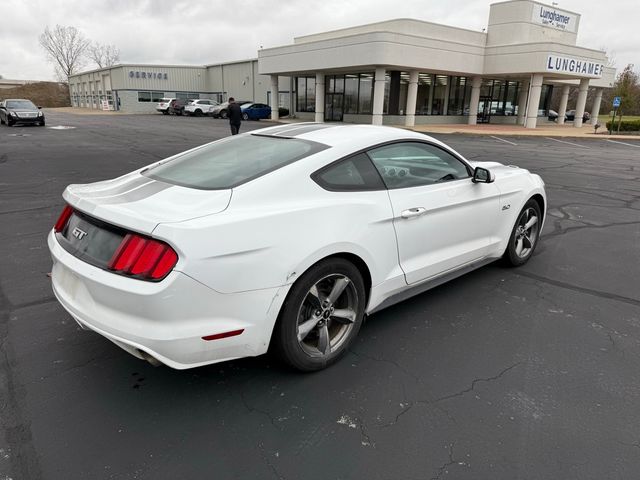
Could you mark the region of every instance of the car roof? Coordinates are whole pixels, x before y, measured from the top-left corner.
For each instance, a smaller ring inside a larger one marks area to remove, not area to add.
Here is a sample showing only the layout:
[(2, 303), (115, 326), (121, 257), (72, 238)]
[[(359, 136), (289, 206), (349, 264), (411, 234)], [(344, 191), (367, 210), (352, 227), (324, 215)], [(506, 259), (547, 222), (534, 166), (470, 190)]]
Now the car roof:
[(354, 144), (372, 145), (391, 141), (404, 140), (426, 140), (439, 145), (445, 145), (436, 139), (421, 133), (394, 127), (354, 124), (308, 123), (304, 122), (277, 126), (263, 129), (252, 133), (284, 138), (298, 138), (313, 141), (334, 147)]

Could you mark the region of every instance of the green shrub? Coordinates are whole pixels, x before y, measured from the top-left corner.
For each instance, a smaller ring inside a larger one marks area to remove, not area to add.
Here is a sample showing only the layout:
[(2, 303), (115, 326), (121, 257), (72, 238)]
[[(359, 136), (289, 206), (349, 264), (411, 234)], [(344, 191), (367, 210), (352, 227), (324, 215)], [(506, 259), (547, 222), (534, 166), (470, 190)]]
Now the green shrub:
[[(622, 120), (620, 127), (620, 131), (640, 131), (640, 120)], [(618, 131), (618, 120), (616, 119), (613, 125), (613, 131)], [(607, 130), (611, 130), (611, 121), (607, 121), (606, 126)]]

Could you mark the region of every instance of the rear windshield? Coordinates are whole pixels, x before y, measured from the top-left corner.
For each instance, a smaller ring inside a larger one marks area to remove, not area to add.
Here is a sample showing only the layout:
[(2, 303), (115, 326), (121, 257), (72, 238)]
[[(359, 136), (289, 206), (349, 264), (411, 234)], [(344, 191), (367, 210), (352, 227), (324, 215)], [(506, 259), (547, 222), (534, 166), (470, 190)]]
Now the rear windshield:
[(295, 138), (282, 138), (253, 134), (244, 136), (235, 136), (210, 144), (191, 152), (186, 153), (168, 162), (152, 167), (141, 172), (148, 177), (165, 182), (197, 189), (212, 190), (232, 188), (268, 173), (288, 164), (326, 149), (327, 145)]

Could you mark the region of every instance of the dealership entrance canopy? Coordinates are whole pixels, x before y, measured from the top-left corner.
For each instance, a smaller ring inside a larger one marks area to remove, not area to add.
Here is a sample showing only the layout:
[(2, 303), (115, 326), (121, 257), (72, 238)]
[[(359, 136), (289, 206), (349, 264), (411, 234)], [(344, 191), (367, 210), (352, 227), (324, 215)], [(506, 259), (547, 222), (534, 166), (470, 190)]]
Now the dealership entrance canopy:
[(410, 19), (398, 19), (295, 38), (294, 44), (259, 50), (258, 55), (258, 73), (271, 76), (271, 83), (275, 88), (279, 76), (295, 77), (295, 115), (317, 121), (340, 121), (411, 126), (428, 123), (467, 123), (471, 125), (482, 122), (521, 124), (534, 129), (539, 118), (547, 115), (551, 93), (554, 87), (563, 89), (557, 121), (564, 122), (571, 86), (578, 87), (574, 126), (582, 126), (589, 86), (595, 89), (591, 122), (596, 123), (603, 89), (613, 86), (615, 70), (607, 66), (607, 58), (603, 51), (580, 47), (576, 43), (580, 20), (579, 14), (528, 0), (512, 0), (491, 5), (486, 33)]

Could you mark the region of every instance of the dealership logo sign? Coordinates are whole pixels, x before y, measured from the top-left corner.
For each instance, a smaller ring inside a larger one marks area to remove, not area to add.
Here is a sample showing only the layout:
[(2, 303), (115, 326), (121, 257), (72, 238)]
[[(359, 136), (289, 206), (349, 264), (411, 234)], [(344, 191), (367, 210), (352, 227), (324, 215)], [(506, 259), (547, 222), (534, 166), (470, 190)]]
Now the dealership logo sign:
[(534, 22), (549, 27), (570, 32), (575, 32), (577, 24), (577, 15), (572, 13), (552, 8), (545, 5), (535, 4), (533, 9), (532, 20)]
[(573, 74), (577, 76), (585, 76), (599, 78), (602, 76), (604, 65), (598, 62), (586, 61), (568, 57), (564, 57), (553, 55), (549, 55), (547, 60), (546, 71), (551, 72)]
[(168, 74), (166, 73), (147, 72), (143, 71), (134, 71), (130, 70), (129, 73), (129, 77), (132, 78), (153, 79), (164, 80), (168, 80)]

